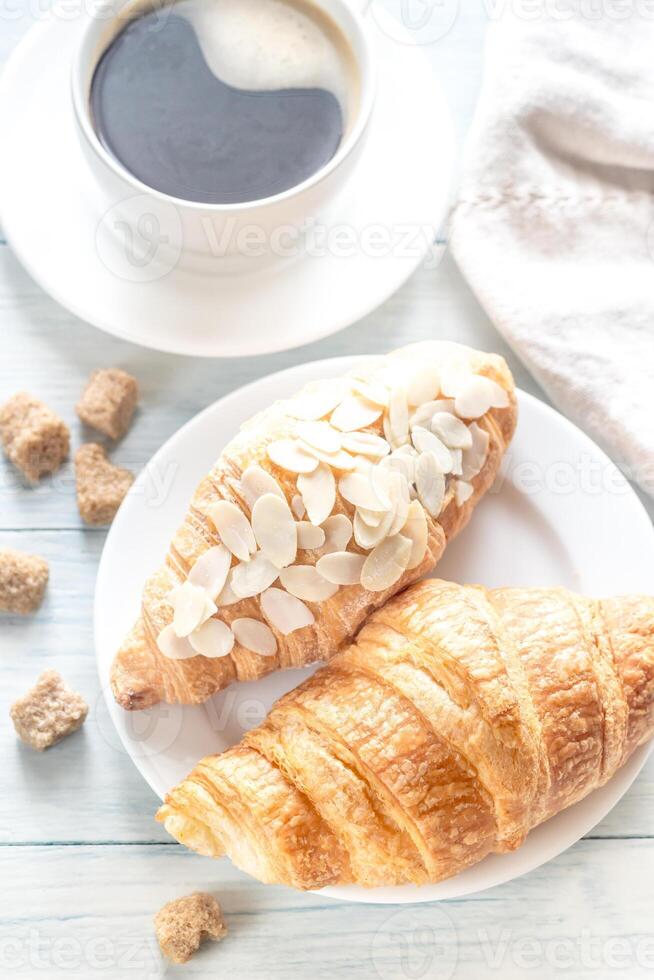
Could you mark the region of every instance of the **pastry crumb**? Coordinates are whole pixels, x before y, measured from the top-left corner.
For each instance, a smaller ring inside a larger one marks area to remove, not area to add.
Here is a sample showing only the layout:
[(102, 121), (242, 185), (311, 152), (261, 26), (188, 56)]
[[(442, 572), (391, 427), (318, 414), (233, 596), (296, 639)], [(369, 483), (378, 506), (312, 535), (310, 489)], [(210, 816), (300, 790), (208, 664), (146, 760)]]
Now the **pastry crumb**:
[(135, 378), (123, 370), (116, 368), (95, 370), (91, 375), (76, 408), (77, 414), (82, 421), (114, 440), (122, 437), (129, 428), (138, 399), (138, 384)]
[(167, 903), (155, 916), (155, 930), (161, 950), (173, 963), (182, 964), (187, 962), (205, 940), (221, 941), (226, 935), (227, 930), (219, 903), (210, 894), (198, 892)]
[(116, 466), (109, 461), (103, 447), (94, 443), (89, 443), (80, 447), (75, 456), (75, 468), (78, 506), (80, 514), (85, 523), (92, 525), (103, 525), (111, 523), (134, 479), (133, 474), (129, 470)]
[(24, 615), (36, 611), (41, 604), (49, 576), (49, 567), (47, 561), (39, 556), (10, 549), (0, 549), (0, 611)]
[(88, 706), (82, 697), (68, 688), (56, 670), (46, 670), (39, 677), (34, 687), (29, 690), (25, 696), (17, 700), (10, 708), (10, 714), (16, 731), (21, 740), (39, 751), (43, 751), (81, 727), (88, 713)]
[(6, 455), (30, 483), (36, 484), (42, 476), (55, 472), (68, 456), (70, 443), (69, 430), (63, 421), (41, 401), (26, 392), (20, 392), (11, 397), (0, 409), (0, 434)]

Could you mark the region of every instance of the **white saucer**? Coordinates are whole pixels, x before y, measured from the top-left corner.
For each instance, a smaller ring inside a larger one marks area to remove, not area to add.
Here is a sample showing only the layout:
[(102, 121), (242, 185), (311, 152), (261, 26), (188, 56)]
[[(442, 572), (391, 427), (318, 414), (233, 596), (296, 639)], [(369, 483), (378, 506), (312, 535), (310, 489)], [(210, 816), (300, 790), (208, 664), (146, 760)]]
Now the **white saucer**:
[[(9, 242), (33, 278), (59, 302), (80, 317), (110, 333), (148, 347), (187, 355), (232, 356), (261, 354), (304, 344), (343, 328), (378, 306), (404, 282), (429, 250), (448, 204), (454, 142), (448, 107), (430, 65), (418, 47), (397, 42), (397, 25), (385, 32), (379, 27), (389, 15), (379, 10), (367, 18), (377, 54), (378, 93), (368, 140), (356, 172), (340, 197), (319, 220), (320, 227), (354, 229), (354, 241), (325, 247), (319, 240), (313, 254), (275, 262), (268, 270), (236, 275), (187, 273), (178, 266), (154, 281), (144, 281), (139, 267), (134, 265), (134, 282), (124, 279), (125, 257), (116, 258), (98, 226), (116, 202), (102, 200), (81, 152), (74, 125), (70, 91), (70, 63), (82, 20), (51, 19), (33, 28), (11, 57), (0, 82), (0, 132), (12, 134), (0, 154), (0, 219)], [(390, 244), (360, 241), (374, 226), (390, 230)]]
[[(338, 375), (352, 368), (357, 358), (340, 358), (306, 364), (266, 377), (223, 398), (190, 421), (162, 447), (132, 487), (108, 535), (97, 577), (95, 605), (95, 639), (100, 677), (114, 723), (134, 763), (160, 798), (204, 755), (221, 751), (238, 741), (245, 730), (260, 722), (274, 701), (316, 668), (279, 672), (256, 682), (236, 684), (198, 708), (163, 705), (149, 711), (126, 713), (114, 703), (109, 686), (110, 666), (115, 652), (139, 612), (142, 584), (164, 556), (169, 540), (184, 515), (193, 490), (242, 421), (313, 379)], [(654, 529), (634, 492), (604, 453), (571, 423), (538, 400), (521, 392), (519, 429), (503, 465), (503, 478), (481, 503), (466, 531), (449, 547), (437, 570), (440, 577), (488, 585), (563, 585), (584, 594), (599, 596), (627, 592), (654, 592)], [(607, 785), (535, 830), (516, 853), (492, 856), (453, 879), (428, 887), (407, 886), (369, 890), (353, 886), (323, 889), (322, 894), (351, 901), (405, 903), (454, 898), (487, 889), (533, 869), (562, 852), (597, 824), (624, 794), (643, 765), (651, 746), (642, 746)], [(156, 489), (172, 477), (167, 498), (158, 501)]]

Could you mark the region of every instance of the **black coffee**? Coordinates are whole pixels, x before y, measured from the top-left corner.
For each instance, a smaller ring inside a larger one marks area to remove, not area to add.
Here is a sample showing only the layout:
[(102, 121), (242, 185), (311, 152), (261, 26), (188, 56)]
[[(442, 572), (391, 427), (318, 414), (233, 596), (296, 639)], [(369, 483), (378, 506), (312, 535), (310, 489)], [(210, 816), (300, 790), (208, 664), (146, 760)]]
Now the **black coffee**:
[(114, 39), (99, 61), (91, 85), (91, 107), (97, 134), (108, 151), (143, 183), (167, 194), (187, 200), (208, 203), (234, 203), (258, 200), (291, 188), (314, 174), (334, 156), (341, 142), (357, 92), (351, 52), (340, 32), (311, 6), (279, 0), (181, 0), (173, 6), (136, 16)]

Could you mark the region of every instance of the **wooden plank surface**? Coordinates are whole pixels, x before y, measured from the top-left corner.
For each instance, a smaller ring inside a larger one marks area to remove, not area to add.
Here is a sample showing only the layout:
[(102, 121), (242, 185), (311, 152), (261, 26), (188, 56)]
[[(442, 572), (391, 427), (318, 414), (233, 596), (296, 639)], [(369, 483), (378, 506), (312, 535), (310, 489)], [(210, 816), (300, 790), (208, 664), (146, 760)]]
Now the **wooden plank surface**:
[[(3, 897), (7, 910), (0, 953), (1, 976), (20, 978), (118, 977), (145, 980), (162, 977), (224, 978), (228, 980), (281, 980), (298, 977), (358, 980), (477, 980), (496, 976), (506, 980), (523, 977), (547, 980), (560, 975), (582, 980), (645, 980), (654, 971), (654, 933), (651, 914), (651, 881), (642, 872), (654, 862), (654, 841), (586, 841), (534, 873), (464, 901), (409, 906), (357, 905), (335, 902), (316, 894), (301, 894), (285, 888), (253, 884), (225, 861), (210, 862), (171, 846), (42, 847), (8, 848), (3, 857)], [(220, 945), (210, 944), (184, 967), (164, 967), (153, 938), (152, 917), (161, 903), (194, 890), (210, 891), (221, 898), (230, 932)], [(39, 887), (34, 888), (34, 869), (38, 869)]]
[[(407, 908), (353, 905), (256, 884), (224, 862), (203, 860), (170, 843), (152, 815), (158, 803), (117, 741), (99, 690), (92, 641), (92, 602), (95, 572), (106, 532), (82, 527), (75, 504), (71, 466), (36, 489), (25, 489), (5, 461), (0, 462), (0, 543), (42, 553), (51, 563), (52, 579), (43, 608), (29, 620), (4, 616), (0, 621), (0, 856), (0, 977), (69, 978), (182, 976), (297, 980), (347, 978), (478, 980), (482, 977), (647, 977), (654, 971), (650, 881), (654, 867), (654, 759), (650, 760), (631, 790), (589, 838), (536, 872), (487, 893), (458, 901)], [(262, 358), (208, 361), (164, 355), (118, 341), (89, 328), (49, 299), (20, 267), (0, 235), (0, 401), (20, 387), (38, 393), (71, 424), (74, 445), (90, 436), (77, 425), (73, 407), (89, 371), (98, 366), (119, 365), (136, 374), (143, 388), (142, 405), (131, 432), (112, 452), (114, 460), (137, 471), (177, 428), (210, 402), (248, 381), (305, 360), (379, 350), (430, 337), (458, 340), (505, 354), (521, 387), (541, 397), (542, 393), (506, 347), (467, 288), (443, 246), (385, 306), (352, 327), (306, 348)], [(47, 666), (56, 666), (87, 699), (92, 708), (85, 728), (49, 753), (38, 755), (14, 739), (7, 706)], [(164, 901), (198, 888), (215, 891), (225, 906), (231, 931), (229, 939), (199, 956), (183, 970), (163, 966), (153, 939), (151, 917)], [(446, 36), (425, 48), (449, 96), (460, 141), (466, 133), (478, 88), (484, 5), (464, 4)], [(11, 0), (0, 19), (0, 65), (39, 13), (30, 0)]]

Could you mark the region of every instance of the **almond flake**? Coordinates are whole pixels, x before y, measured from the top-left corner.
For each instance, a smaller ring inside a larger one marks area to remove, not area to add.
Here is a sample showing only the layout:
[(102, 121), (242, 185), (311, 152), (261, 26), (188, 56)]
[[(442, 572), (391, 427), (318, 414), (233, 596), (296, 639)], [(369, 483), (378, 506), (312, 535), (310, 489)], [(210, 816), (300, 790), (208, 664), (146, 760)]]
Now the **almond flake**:
[(353, 471), (356, 467), (356, 463), (355, 458), (343, 450), (341, 450), (337, 453), (333, 454), (324, 453), (320, 450), (313, 447), (306, 446), (307, 451), (316, 457), (320, 462), (326, 463), (331, 469), (346, 472)]
[(366, 556), (350, 552), (342, 551), (332, 553), (319, 559), (316, 567), (319, 573), (326, 579), (336, 585), (354, 585), (359, 583), (362, 570)]
[(371, 469), (374, 464), (372, 459), (366, 457), (361, 455), (354, 456), (355, 462), (355, 470), (360, 473), (369, 474)]
[(384, 512), (379, 512), (371, 511), (360, 507), (356, 510), (361, 519), (368, 527), (375, 528), (380, 525), (384, 516)]
[(455, 415), (455, 399), (450, 398), (448, 399), (438, 399), (434, 402), (430, 403), (434, 406), (434, 414), (437, 412), (443, 412)]
[(457, 505), (460, 506), (468, 500), (472, 496), (474, 489), (471, 484), (462, 480), (455, 480), (455, 497)]
[(379, 544), (387, 537), (394, 522), (395, 516), (394, 510), (390, 510), (384, 514), (378, 526), (374, 527), (365, 523), (361, 516), (361, 512), (357, 509), (354, 519), (354, 537), (357, 545), (367, 551), (371, 550)]
[(298, 598), (306, 601), (321, 602), (329, 599), (337, 592), (338, 587), (324, 579), (313, 565), (293, 565), (280, 571), (280, 579), (285, 589)]
[(275, 629), (284, 635), (288, 635), (297, 630), (313, 625), (315, 621), (313, 613), (301, 600), (285, 591), (277, 588), (270, 588), (261, 595), (261, 607), (266, 617)]
[[(418, 454), (413, 447), (403, 446), (381, 461), (379, 465), (383, 467), (402, 474), (409, 485), (414, 482), (415, 474), (415, 462), (418, 457)], [(410, 449), (410, 453), (405, 451)]]
[(159, 634), (157, 638), (157, 646), (160, 652), (167, 658), (178, 660), (189, 659), (197, 654), (186, 637), (178, 637), (174, 631), (172, 625), (167, 625)]
[(284, 497), (283, 491), (273, 476), (257, 464), (250, 464), (243, 473), (240, 480), (240, 494), (251, 511), (257, 499), (267, 493), (273, 493), (280, 497)]
[[(398, 360), (394, 359), (392, 360), (386, 355), (377, 355), (377, 363), (371, 366), (371, 361), (367, 360), (367, 366), (375, 369), (367, 376), (376, 382), (385, 386), (390, 391), (397, 381), (399, 373), (398, 364)], [(365, 377), (362, 373), (359, 377)], [(412, 358), (410, 364), (414, 363)]]
[(483, 376), (473, 376), (465, 386), (461, 388), (455, 399), (455, 407), (457, 415), (466, 418), (474, 419), (482, 416), (492, 408), (506, 408), (510, 402), (506, 390), (491, 379)]
[(326, 463), (321, 463), (312, 474), (303, 474), (298, 477), (297, 486), (310, 521), (314, 524), (318, 525), (322, 524), (332, 512), (336, 498), (336, 484), (334, 475), (330, 467)]
[(431, 452), (425, 452), (420, 455), (416, 465), (416, 489), (421, 502), (429, 514), (433, 517), (437, 517), (441, 510), (445, 493), (445, 479), (436, 456)]
[(442, 371), (440, 388), (441, 394), (449, 398), (455, 399), (459, 392), (463, 390), (469, 382), (473, 376), (469, 367), (465, 367), (461, 364), (453, 364)]
[(318, 462), (317, 458), (297, 440), (283, 439), (270, 444), (267, 448), (267, 453), (272, 462), (287, 471), (295, 474), (311, 472), (316, 469)]
[(431, 423), (431, 430), (449, 449), (466, 449), (472, 447), (472, 437), (466, 425), (457, 417), (449, 413), (439, 412), (434, 414)]
[(373, 424), (382, 414), (383, 409), (378, 405), (376, 405), (357, 395), (350, 395), (344, 401), (340, 403), (331, 415), (331, 424), (340, 431), (349, 432), (365, 428)]
[(392, 389), (389, 405), (389, 410), (388, 414), (390, 431), (390, 438), (389, 442), (394, 449), (408, 442), (408, 435), (409, 431), (408, 420), (408, 406), (406, 394), (402, 387), (397, 386)]
[(346, 392), (346, 385), (343, 379), (334, 379), (322, 383), (311, 390), (304, 390), (288, 403), (288, 412), (291, 416), (301, 420), (316, 420), (324, 418), (341, 402)]
[(299, 423), (296, 430), (297, 436), (305, 443), (328, 454), (333, 454), (338, 452), (341, 447), (341, 434), (332, 427), (328, 422), (314, 421), (305, 421)]
[(453, 467), (452, 454), (449, 450), (436, 435), (429, 431), (420, 427), (415, 427), (412, 431), (412, 438), (414, 446), (420, 453), (424, 453), (428, 452), (434, 455), (438, 463), (439, 469), (444, 473), (449, 473)]
[(410, 501), (409, 489), (407, 481), (401, 473), (393, 471), (394, 483), (392, 494), (393, 500), (394, 516), (393, 521), (389, 529), (388, 536), (392, 536), (400, 532), (407, 518)]
[(306, 514), (306, 508), (300, 494), (296, 494), (292, 497), (291, 504), (291, 508), (295, 517), (299, 520), (302, 520)]
[(351, 433), (345, 433), (342, 438), (342, 445), (344, 449), (353, 454), (376, 459), (380, 459), (386, 456), (390, 451), (390, 446), (386, 440), (372, 433), (366, 432), (355, 432)]
[(456, 476), (462, 476), (462, 461), (463, 451), (459, 448), (450, 450), (452, 458), (452, 466), (451, 473)]
[(330, 517), (321, 525), (325, 533), (325, 542), (320, 551), (321, 554), (327, 554), (337, 551), (345, 550), (353, 534), (353, 525), (349, 518), (343, 514), (337, 514)]
[(208, 507), (207, 515), (213, 524), (220, 537), (222, 543), (240, 560), (247, 561), (256, 550), (256, 543), (250, 523), (238, 506), (228, 500), (221, 500)]
[(277, 568), (285, 567), (294, 561), (297, 553), (297, 536), (294, 517), (285, 499), (280, 498), (273, 494), (265, 494), (256, 501), (252, 514), (252, 529), (262, 554)]
[(232, 569), (228, 575), (225, 585), (223, 589), (216, 599), (216, 604), (219, 608), (222, 607), (233, 605), (241, 601), (241, 597), (234, 592), (231, 583), (234, 569)]
[(260, 551), (249, 561), (240, 563), (233, 568), (231, 575), (231, 587), (234, 593), (242, 598), (246, 598), (258, 595), (270, 586), (280, 574), (280, 570), (265, 557)]
[(417, 406), (436, 398), (440, 387), (440, 382), (439, 373), (433, 366), (425, 365), (417, 369), (411, 377), (407, 385), (406, 391), (408, 403), (413, 406)]
[(188, 576), (188, 581), (205, 589), (210, 598), (214, 599), (221, 591), (225, 585), (231, 564), (232, 553), (222, 544), (206, 550), (195, 562)]
[(412, 545), (411, 554), (406, 567), (409, 571), (421, 564), (427, 550), (429, 530), (424, 510), (419, 501), (413, 500), (409, 507), (405, 524), (401, 530), (402, 535), (410, 540)]
[(492, 396), (492, 400), (491, 404), (493, 408), (500, 409), (509, 407), (510, 401), (508, 392), (503, 386), (491, 379), (486, 378), (490, 385), (490, 391)]
[(229, 655), (234, 645), (234, 636), (231, 629), (223, 622), (217, 619), (210, 619), (191, 634), (188, 639), (195, 652), (209, 658), (219, 658)]
[(374, 466), (370, 472), (370, 484), (372, 489), (384, 510), (390, 510), (393, 506), (394, 501), (393, 494), (394, 487), (396, 486), (397, 475), (390, 471), (379, 466)]
[(393, 586), (402, 576), (410, 559), (412, 551), (412, 541), (397, 533), (395, 536), (387, 538), (376, 547), (367, 557), (362, 569), (361, 578), (361, 586), (368, 591), (375, 592), (383, 591)]
[(388, 406), (390, 393), (387, 387), (379, 381), (372, 379), (363, 380), (359, 379), (353, 379), (351, 387), (354, 392), (373, 404), (385, 408)]
[(465, 481), (469, 481), (477, 475), (481, 470), (486, 460), (489, 444), (489, 433), (474, 422), (468, 427), (472, 438), (472, 444), (471, 448), (463, 452), (462, 461), (462, 476)]
[(234, 635), (239, 644), (248, 650), (262, 656), (274, 656), (277, 651), (277, 642), (275, 636), (266, 624), (252, 618), (245, 617), (233, 621), (231, 625)]
[(296, 525), (298, 550), (316, 550), (322, 547), (325, 542), (325, 533), (322, 528), (307, 521), (301, 521)]
[(449, 409), (442, 407), (451, 403), (451, 411), (454, 412), (454, 400), (432, 400), (419, 406), (410, 417), (409, 424), (412, 429), (415, 425), (430, 428), (432, 416), (439, 411), (448, 411)]
[(201, 586), (195, 585), (187, 580), (172, 591), (167, 599), (174, 610), (173, 627), (175, 634), (179, 637), (185, 637), (213, 615), (218, 610), (207, 592)]
[[(346, 475), (339, 480), (339, 491), (342, 497), (354, 506), (364, 508), (371, 511), (386, 511), (390, 505), (390, 501), (382, 502), (372, 485), (371, 475), (354, 472)], [(378, 468), (373, 467), (371, 474)]]

